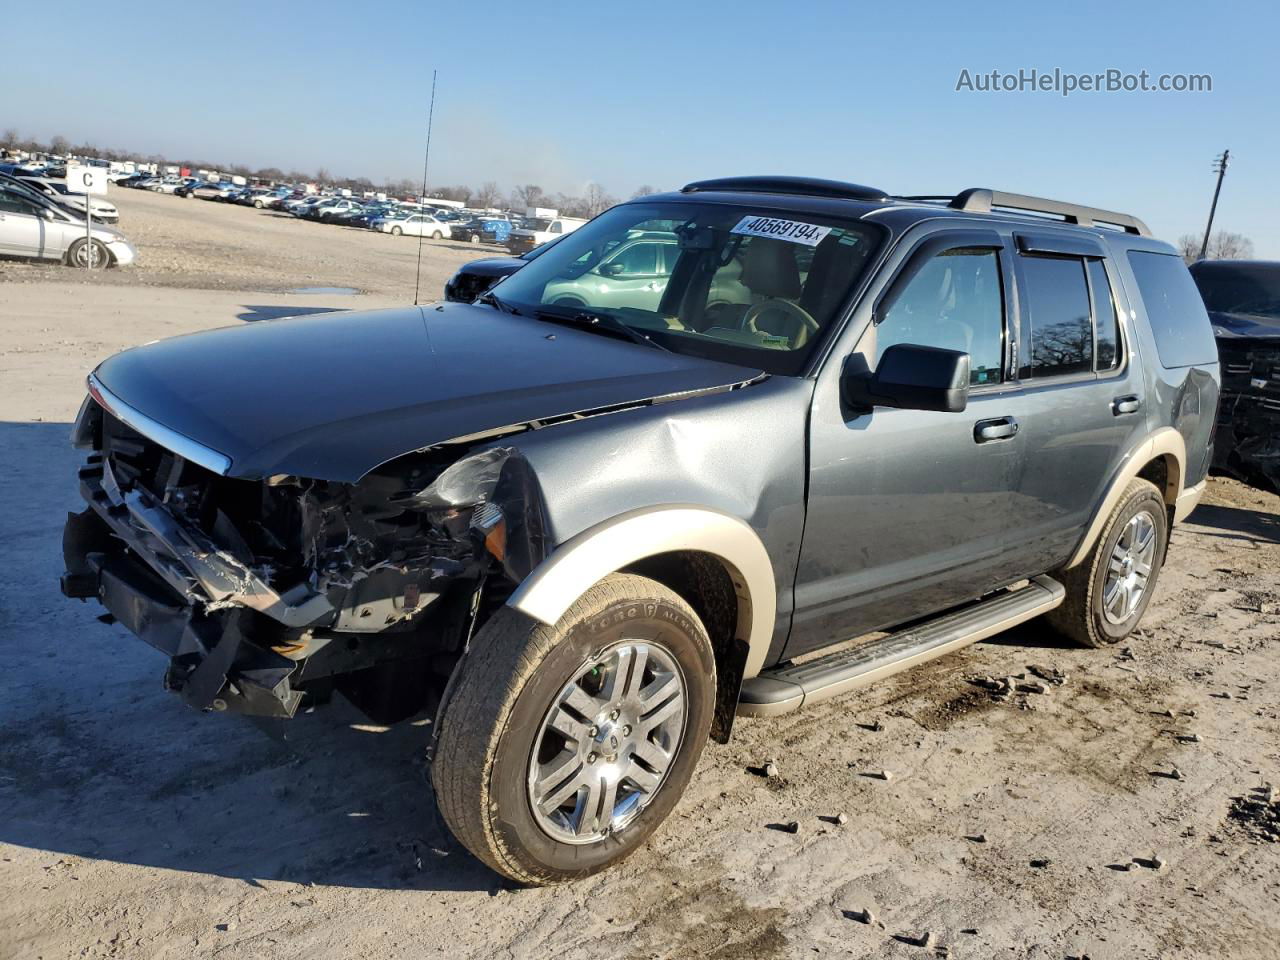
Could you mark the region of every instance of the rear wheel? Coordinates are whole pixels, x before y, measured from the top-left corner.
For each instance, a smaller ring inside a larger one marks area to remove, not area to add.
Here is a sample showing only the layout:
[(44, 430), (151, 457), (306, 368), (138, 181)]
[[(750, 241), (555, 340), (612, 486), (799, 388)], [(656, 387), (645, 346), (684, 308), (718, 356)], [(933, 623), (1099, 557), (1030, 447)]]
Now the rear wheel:
[(469, 238), (469, 242), (473, 244), (478, 244), (481, 242), (479, 234), (472, 233)]
[(263, 209), (265, 205), (261, 200), (256, 200), (254, 203), (254, 207), (258, 209)]
[(431, 236), (433, 240), (442, 240), (443, 236), (442, 232), (437, 230), (433, 232)]
[(689, 781), (708, 734), (714, 705), (715, 665), (711, 644), (698, 617), (679, 596), (654, 580), (616, 573), (588, 590), (554, 627), (541, 624), (510, 608), (501, 608), (477, 636), (458, 670), (452, 694), (443, 711), (432, 775), (440, 810), (453, 833), (474, 855), (503, 875), (522, 883), (547, 884), (585, 876), (617, 863), (640, 847), (671, 811)]
[(399, 236), (403, 234), (402, 228), (398, 226), (393, 226), (390, 231), (393, 236)]
[(88, 269), (106, 268), (111, 262), (111, 256), (105, 245), (95, 239), (78, 239), (69, 247), (67, 255), (68, 265)]
[(1136, 628), (1150, 601), (1163, 560), (1167, 538), (1167, 508), (1159, 490), (1147, 480), (1134, 478), (1108, 519), (1096, 543), (1082, 563), (1057, 575), (1067, 588), (1064, 604), (1047, 614), (1049, 622), (1067, 637), (1085, 646), (1100, 647), (1121, 641)]

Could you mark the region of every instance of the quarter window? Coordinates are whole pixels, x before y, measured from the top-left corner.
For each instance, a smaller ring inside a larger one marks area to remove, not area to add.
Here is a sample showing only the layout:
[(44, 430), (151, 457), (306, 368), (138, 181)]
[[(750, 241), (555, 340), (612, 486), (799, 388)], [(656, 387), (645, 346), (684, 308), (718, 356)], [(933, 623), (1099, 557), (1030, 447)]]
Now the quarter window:
[(925, 263), (912, 277), (893, 301), (876, 329), (877, 362), (887, 347), (898, 344), (913, 344), (962, 351), (970, 355), (970, 381), (973, 386), (1002, 381), (1004, 313), (998, 254), (996, 250), (977, 248), (959, 248), (942, 252)]
[(1023, 362), (1019, 371), (1022, 378), (1040, 378), (1093, 372), (1093, 331), (1084, 261), (1074, 257), (1023, 256), (1021, 263), (1025, 284), (1022, 315), (1022, 344)]
[(1096, 368), (1100, 371), (1113, 370), (1120, 365), (1120, 340), (1119, 318), (1112, 291), (1102, 260), (1091, 259), (1086, 262), (1092, 299), (1096, 336)]
[(1217, 363), (1217, 349), (1205, 308), (1195, 284), (1181, 258), (1175, 255), (1132, 250), (1128, 255), (1162, 364), (1168, 368)]

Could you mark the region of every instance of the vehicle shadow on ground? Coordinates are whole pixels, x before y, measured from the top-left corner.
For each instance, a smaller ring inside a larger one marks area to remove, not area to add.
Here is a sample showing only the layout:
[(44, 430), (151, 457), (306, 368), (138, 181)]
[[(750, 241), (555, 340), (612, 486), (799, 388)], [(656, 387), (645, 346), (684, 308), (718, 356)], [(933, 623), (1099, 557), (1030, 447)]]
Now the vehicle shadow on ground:
[(263, 886), (278, 882), (392, 889), (498, 891), (501, 881), (452, 840), (437, 813), (425, 757), (430, 725), (403, 724), (387, 731), (366, 726), (359, 712), (336, 696), (330, 705), (282, 724), (291, 739), (281, 743), (241, 716), (195, 713), (161, 688), (165, 658), (117, 625), (98, 623), (99, 606), (60, 595), (61, 531), (67, 511), (81, 508), (74, 475), (80, 454), (68, 444), (69, 423), (0, 423), (0, 560), (0, 645), (7, 662), (0, 674), (0, 842), (51, 853), (203, 873)]
[(292, 317), (335, 312), (346, 312), (351, 308), (339, 307), (307, 307), (283, 305), (254, 305), (244, 304), (244, 311), (236, 315), (238, 319), (248, 323)]
[(1210, 528), (1209, 535), (1269, 543), (1280, 543), (1280, 517), (1258, 511), (1237, 507), (1208, 504), (1202, 504), (1196, 508), (1186, 522), (1195, 526)]

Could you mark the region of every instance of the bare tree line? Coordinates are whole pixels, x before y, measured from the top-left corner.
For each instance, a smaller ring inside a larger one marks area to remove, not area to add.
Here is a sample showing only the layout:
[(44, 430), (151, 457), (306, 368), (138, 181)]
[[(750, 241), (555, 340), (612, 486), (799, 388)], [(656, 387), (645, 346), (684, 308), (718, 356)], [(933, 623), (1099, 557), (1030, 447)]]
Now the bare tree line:
[[(382, 192), (401, 197), (417, 197), (422, 191), (422, 182), (407, 178), (379, 183), (365, 177), (341, 177), (322, 167), (313, 172), (272, 167), (252, 168), (242, 164), (212, 162), (190, 159), (175, 160), (156, 154), (146, 154), (100, 146), (90, 142), (74, 143), (59, 134), (46, 143), (23, 137), (12, 127), (0, 134), (0, 146), (13, 150), (94, 157), (108, 160), (180, 165), (192, 169), (208, 169), (253, 180), (280, 182), (316, 182), (325, 186), (349, 189), (355, 192)], [(532, 207), (554, 208), (566, 216), (594, 217), (620, 201), (598, 183), (589, 182), (581, 196), (547, 192), (538, 184), (522, 184), (505, 193), (495, 181), (486, 181), (477, 187), (461, 184), (428, 184), (426, 196), (462, 202), (476, 208), (509, 208), (522, 210)], [(633, 197), (658, 193), (658, 189), (646, 184), (633, 193)]]
[[(1205, 256), (1208, 259), (1248, 259), (1253, 256), (1254, 248), (1251, 240), (1240, 233), (1219, 230), (1211, 235)], [(1194, 234), (1184, 234), (1179, 239), (1177, 245), (1179, 252), (1185, 261), (1189, 264), (1199, 260), (1203, 236)]]

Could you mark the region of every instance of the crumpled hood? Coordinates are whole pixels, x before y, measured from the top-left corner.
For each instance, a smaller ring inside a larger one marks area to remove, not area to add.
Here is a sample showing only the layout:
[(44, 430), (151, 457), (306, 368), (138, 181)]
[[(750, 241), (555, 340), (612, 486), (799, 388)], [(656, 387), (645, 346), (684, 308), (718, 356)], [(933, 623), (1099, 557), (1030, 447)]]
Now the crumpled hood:
[(99, 365), (95, 377), (118, 399), (158, 423), (231, 459), (230, 476), (248, 478), (285, 474), (352, 483), (387, 460), (424, 447), (503, 426), (745, 382), (760, 375), (760, 371), (661, 351), (607, 336), (502, 313), (489, 306), (444, 304), (357, 313), (336, 313), (268, 321), (176, 337), (119, 353)]
[(1269, 339), (1280, 338), (1280, 319), (1266, 315), (1210, 311), (1209, 315), (1215, 337), (1232, 338), (1240, 337)]

